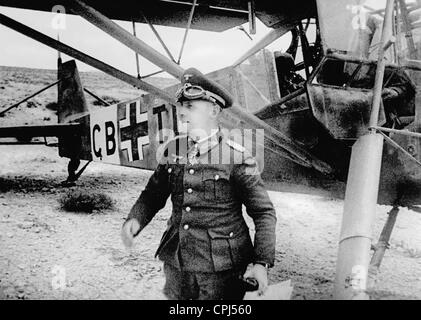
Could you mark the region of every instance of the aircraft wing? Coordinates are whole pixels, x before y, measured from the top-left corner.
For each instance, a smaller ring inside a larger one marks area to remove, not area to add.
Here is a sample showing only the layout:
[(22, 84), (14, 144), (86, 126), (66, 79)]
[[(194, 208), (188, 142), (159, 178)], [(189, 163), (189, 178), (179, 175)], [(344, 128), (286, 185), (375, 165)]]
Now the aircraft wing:
[[(115, 1), (83, 0), (87, 5), (91, 6), (113, 20), (133, 21), (145, 24), (142, 12), (152, 24), (185, 28), (190, 14), (192, 0), (155, 0), (146, 2), (125, 0)], [(193, 29), (220, 32), (248, 22), (248, 0), (199, 0), (195, 9), (191, 27)], [(255, 7), (256, 17), (269, 27), (276, 27), (281, 24), (288, 24), (316, 14), (315, 0), (276, 1), (264, 0), (255, 0)], [(51, 12), (53, 7), (58, 4), (62, 4), (66, 9), (65, 0), (61, 3), (54, 0), (39, 0), (35, 1), (17, 0), (0, 0), (0, 6)]]

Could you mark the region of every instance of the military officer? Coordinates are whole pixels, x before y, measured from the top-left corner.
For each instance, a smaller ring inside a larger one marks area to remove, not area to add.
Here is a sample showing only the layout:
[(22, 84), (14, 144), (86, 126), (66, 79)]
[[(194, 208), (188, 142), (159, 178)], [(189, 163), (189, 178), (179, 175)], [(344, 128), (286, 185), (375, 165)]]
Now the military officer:
[[(222, 109), (230, 107), (232, 103), (230, 95), (216, 83), (207, 79), (197, 69), (191, 68), (185, 71), (182, 82), (183, 86), (177, 93), (177, 101), (182, 104), (178, 111), (181, 131), (185, 133), (168, 142), (165, 147), (157, 168), (132, 208), (122, 229), (122, 238), (126, 246), (131, 246), (133, 239), (148, 224), (158, 211), (164, 207), (170, 195), (173, 206), (172, 213), (156, 253), (164, 263), (164, 271), (166, 278), (164, 292), (169, 299), (241, 299), (245, 291), (236, 285), (240, 276), (257, 279), (260, 294), (265, 291), (268, 283), (267, 270), (274, 265), (276, 213), (262, 182), (256, 162), (245, 149), (228, 138), (226, 132), (218, 126), (218, 117)], [(252, 242), (248, 227), (242, 215), (243, 203), (255, 226), (254, 242)]]

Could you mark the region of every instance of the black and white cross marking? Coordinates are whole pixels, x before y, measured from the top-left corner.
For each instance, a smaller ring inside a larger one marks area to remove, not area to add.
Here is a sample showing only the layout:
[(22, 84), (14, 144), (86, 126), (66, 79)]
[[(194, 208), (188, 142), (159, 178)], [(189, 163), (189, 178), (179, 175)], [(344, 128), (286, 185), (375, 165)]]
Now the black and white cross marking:
[(125, 117), (119, 120), (120, 128), (121, 146), (121, 150), (127, 150), (128, 160), (130, 162), (144, 159), (143, 148), (146, 145), (150, 144), (148, 133), (148, 120), (147, 111), (142, 113), (140, 111), (140, 101), (136, 101), (126, 105)]

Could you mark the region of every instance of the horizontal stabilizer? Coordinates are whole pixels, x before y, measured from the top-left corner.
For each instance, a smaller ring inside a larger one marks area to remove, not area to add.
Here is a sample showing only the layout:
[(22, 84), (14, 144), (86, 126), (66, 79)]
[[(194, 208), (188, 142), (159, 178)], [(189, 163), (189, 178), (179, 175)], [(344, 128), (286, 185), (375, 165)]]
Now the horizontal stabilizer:
[(62, 123), (64, 124), (44, 125), (32, 125), (18, 126), (4, 127), (0, 127), (0, 138), (9, 138), (14, 137), (20, 139), (24, 138), (41, 137), (55, 137), (66, 136), (80, 133), (81, 125), (77, 123)]

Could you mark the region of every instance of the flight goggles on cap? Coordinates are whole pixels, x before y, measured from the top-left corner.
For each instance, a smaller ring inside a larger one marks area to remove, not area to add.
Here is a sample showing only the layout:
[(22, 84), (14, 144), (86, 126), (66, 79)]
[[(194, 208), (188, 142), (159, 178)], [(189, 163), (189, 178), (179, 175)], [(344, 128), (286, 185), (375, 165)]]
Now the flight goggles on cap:
[(184, 86), (179, 89), (176, 93), (176, 101), (179, 102), (187, 100), (194, 100), (201, 99), (209, 101), (217, 104), (224, 108), (225, 102), (222, 98), (217, 95), (213, 93), (203, 89), (202, 87), (197, 85), (193, 85), (189, 83), (185, 83)]

